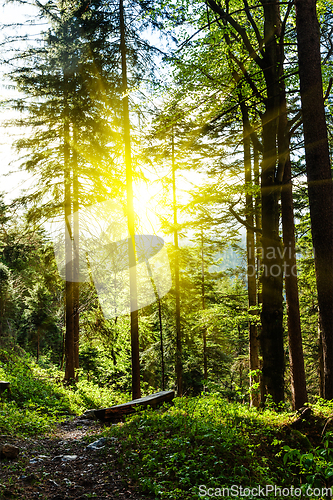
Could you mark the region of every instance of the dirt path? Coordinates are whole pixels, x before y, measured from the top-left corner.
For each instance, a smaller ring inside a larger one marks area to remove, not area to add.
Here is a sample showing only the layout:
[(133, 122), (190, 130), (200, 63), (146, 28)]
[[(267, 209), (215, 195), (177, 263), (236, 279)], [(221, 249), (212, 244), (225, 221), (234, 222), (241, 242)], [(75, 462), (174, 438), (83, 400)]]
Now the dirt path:
[(94, 448), (87, 448), (88, 444), (96, 441), (103, 428), (101, 424), (76, 418), (72, 421), (62, 424), (52, 436), (38, 439), (24, 439), (19, 440), (8, 436), (0, 436), (0, 444), (9, 443), (20, 447), (20, 454), (16, 460), (1, 459), (0, 464), (0, 500), (10, 498), (52, 500), (80, 500), (93, 498), (100, 500), (108, 499), (113, 500), (146, 500), (147, 498), (136, 493), (133, 485), (126, 480), (126, 476), (116, 464), (116, 457), (121, 451), (121, 443), (114, 438), (102, 441)]

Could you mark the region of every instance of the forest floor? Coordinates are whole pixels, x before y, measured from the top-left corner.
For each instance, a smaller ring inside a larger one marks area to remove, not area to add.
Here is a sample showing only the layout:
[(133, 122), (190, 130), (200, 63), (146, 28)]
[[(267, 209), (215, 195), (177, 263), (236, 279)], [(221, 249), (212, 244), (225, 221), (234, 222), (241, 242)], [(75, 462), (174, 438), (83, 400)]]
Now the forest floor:
[[(0, 447), (6, 443), (20, 449), (14, 459), (0, 458), (0, 499), (80, 500), (92, 498), (103, 500), (158, 500), (211, 500), (211, 493), (201, 495), (202, 487), (211, 492), (238, 485), (244, 489), (265, 485), (274, 485), (280, 488), (302, 488), (305, 497), (308, 487), (333, 487), (333, 401), (316, 400), (301, 412), (295, 413), (286, 405), (276, 408), (269, 405), (263, 410), (257, 410), (242, 402), (230, 402), (218, 393), (174, 399), (172, 405), (166, 404), (157, 410), (147, 409), (125, 418), (125, 423), (107, 426), (80, 417), (87, 409), (107, 407), (129, 401), (130, 395), (82, 379), (73, 387), (66, 387), (61, 383), (60, 372), (51, 366), (43, 367), (20, 355), (0, 350), (0, 379), (10, 382), (12, 391), (0, 397)], [(259, 498), (274, 498), (268, 495)]]
[(103, 445), (99, 448), (86, 448), (89, 444), (98, 440), (103, 429), (103, 425), (94, 421), (84, 420), (77, 417), (59, 425), (55, 433), (47, 437), (19, 439), (9, 436), (0, 436), (0, 441), (8, 443), (18, 447), (20, 451), (18, 458), (14, 460), (4, 459), (0, 461), (0, 500), (4, 499), (17, 498), (28, 500), (37, 498), (43, 500), (80, 500), (93, 498), (98, 500), (111, 499), (142, 500), (148, 496), (143, 497), (136, 493), (135, 489), (130, 480), (125, 478), (123, 473), (116, 464), (116, 457), (119, 452), (120, 445), (113, 441), (112, 451), (108, 445), (110, 441), (117, 438), (104, 439)]
[[(97, 499), (102, 500), (146, 500), (150, 499), (191, 500), (198, 498), (198, 486), (208, 484), (214, 486), (236, 484), (247, 486), (270, 484), (299, 487), (310, 473), (330, 484), (333, 473), (333, 423), (331, 409), (329, 418), (307, 408), (306, 419), (291, 414), (271, 412), (257, 412), (242, 405), (231, 404), (217, 397), (206, 397), (187, 399), (177, 398), (174, 406), (166, 406), (157, 411), (146, 410), (133, 416), (124, 423), (109, 426), (77, 416), (73, 416), (58, 424), (52, 433), (18, 438), (14, 434), (0, 435), (0, 444), (8, 443), (19, 448), (19, 456), (12, 460), (1, 458), (0, 463), (0, 500), (14, 499), (69, 500)], [(289, 450), (301, 453), (290, 463), (283, 460), (285, 444)], [(331, 436), (327, 445), (323, 448), (322, 435), (324, 430)], [(299, 460), (306, 465), (305, 458), (311, 462), (308, 470), (303, 470)], [(210, 496), (205, 495), (203, 500), (208, 500)]]

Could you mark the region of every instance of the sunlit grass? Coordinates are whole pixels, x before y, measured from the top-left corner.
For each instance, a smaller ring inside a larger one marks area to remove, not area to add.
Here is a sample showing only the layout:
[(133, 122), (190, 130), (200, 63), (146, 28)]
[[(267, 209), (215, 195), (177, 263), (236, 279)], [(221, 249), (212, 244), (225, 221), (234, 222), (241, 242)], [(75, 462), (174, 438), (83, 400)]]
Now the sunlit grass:
[(126, 424), (110, 428), (105, 434), (120, 438), (122, 452), (118, 457), (118, 463), (138, 485), (144, 493), (154, 494), (155, 498), (180, 499), (197, 499), (200, 484), (215, 488), (237, 484), (245, 486), (257, 484), (285, 484), (293, 480), (292, 473), (283, 466), (281, 457), (276, 456), (280, 448), (275, 446), (281, 438), (281, 433), (285, 433), (286, 423), (290, 421), (290, 414), (271, 410), (259, 411), (244, 404), (236, 403), (229, 403), (219, 395), (204, 395), (194, 398), (178, 398), (174, 400), (174, 406), (166, 406), (160, 411), (146, 411), (131, 418)]
[(0, 434), (23, 435), (29, 435), (42, 434), (53, 430), (56, 424), (73, 415), (80, 415), (87, 409), (105, 407), (124, 402), (129, 399), (129, 395), (121, 392), (116, 392), (107, 387), (101, 387), (84, 379), (71, 387), (64, 387), (62, 381), (64, 373), (53, 366), (43, 367), (37, 364), (27, 356), (18, 356), (12, 352), (1, 350), (0, 355), (0, 379), (10, 382), (11, 390), (9, 394), (4, 393), (0, 402)]

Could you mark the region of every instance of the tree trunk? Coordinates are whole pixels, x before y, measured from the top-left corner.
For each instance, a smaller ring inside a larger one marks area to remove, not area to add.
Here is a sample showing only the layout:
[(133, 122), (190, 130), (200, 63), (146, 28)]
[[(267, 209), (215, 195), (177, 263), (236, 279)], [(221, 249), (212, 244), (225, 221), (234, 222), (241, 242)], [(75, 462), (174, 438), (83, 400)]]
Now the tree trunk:
[(165, 391), (165, 369), (164, 356), (163, 335), (162, 313), (161, 305), (161, 301), (159, 297), (157, 298), (158, 308), (159, 318), (160, 336), (160, 340), (161, 360), (161, 373), (162, 391)]
[(73, 219), (73, 240), (74, 246), (73, 251), (74, 263), (73, 274), (74, 272), (73, 285), (73, 308), (74, 316), (73, 320), (74, 324), (74, 357), (75, 379), (78, 380), (79, 360), (79, 339), (80, 335), (79, 328), (79, 191), (78, 170), (77, 147), (75, 130), (73, 134), (74, 143), (73, 153), (73, 213), (74, 211)]
[(318, 359), (319, 391), (319, 396), (324, 399), (324, 371), (323, 354), (322, 337), (322, 333), (319, 318), (318, 319)]
[(277, 151), (277, 120), (279, 108), (279, 77), (278, 72), (279, 56), (276, 35), (280, 23), (279, 8), (277, 4), (262, 0), (264, 11), (265, 22), (264, 26), (265, 44), (264, 74), (267, 91), (266, 108), (262, 118), (263, 140), (263, 151), (261, 183), (262, 217), (262, 308), (261, 319), (262, 325), (260, 340), (263, 357), (263, 366), (262, 370), (263, 384), (266, 395), (270, 395), (276, 404), (284, 400), (284, 372), (285, 368), (283, 338), (283, 278), (281, 253), (281, 243), (279, 233), (279, 205), (280, 187), (276, 175)]
[(281, 23), (280, 19), (279, 4), (268, 0), (260, 0), (264, 13), (264, 48), (262, 56), (254, 55), (250, 40), (246, 36), (246, 29), (239, 26), (236, 20), (222, 9), (221, 5), (213, 0), (208, 0), (208, 4), (222, 18), (232, 25), (243, 39), (249, 56), (254, 59), (263, 72), (266, 86), (265, 112), (262, 116), (263, 154), (261, 180), (262, 226), (262, 273), (261, 277), (262, 289), (262, 304), (260, 341), (263, 360), (262, 377), (265, 394), (270, 395), (276, 404), (284, 400), (284, 368), (283, 323), (283, 278), (281, 252), (281, 243), (279, 235), (279, 204), (281, 180), (276, 178), (277, 153), (277, 120), (279, 112), (279, 70), (281, 56), (277, 42), (277, 38)]
[(66, 326), (65, 345), (65, 383), (73, 383), (75, 378), (74, 361), (74, 326), (73, 303), (73, 272), (72, 231), (72, 206), (71, 187), (70, 164), (69, 123), (67, 101), (67, 97), (65, 94), (65, 111), (64, 134), (64, 190), (65, 220), (65, 254), (66, 270), (65, 293)]
[(139, 330), (137, 300), (137, 283), (136, 266), (135, 243), (135, 229), (133, 200), (132, 167), (130, 133), (130, 127), (128, 97), (127, 76), (126, 45), (125, 34), (125, 26), (123, 0), (120, 0), (119, 8), (120, 14), (121, 51), (122, 71), (123, 103), (124, 142), (125, 146), (126, 181), (127, 201), (128, 226), (130, 238), (129, 239), (129, 264), (131, 323), (131, 347), (132, 369), (132, 395), (133, 399), (137, 399), (141, 397), (140, 379), (139, 342)]
[(279, 155), (279, 160), (283, 174), (283, 179), (281, 195), (281, 205), (284, 251), (284, 262), (285, 286), (288, 321), (288, 330), (289, 352), (291, 383), (292, 403), (294, 411), (302, 407), (307, 401), (307, 395), (302, 340), (300, 317), (297, 272), (294, 219), (293, 199), (291, 173), (290, 146), (286, 103), (285, 88), (284, 83), (281, 83), (280, 94), (280, 111), (278, 135)]
[[(201, 288), (202, 304), (202, 308), (204, 311), (206, 306), (205, 303), (205, 277), (204, 254), (204, 237), (203, 230), (201, 230)], [(205, 326), (204, 325), (203, 336), (203, 350), (204, 372), (204, 379), (206, 383), (207, 381), (208, 376), (207, 371), (207, 330)]]
[(40, 352), (40, 329), (38, 326), (37, 331), (37, 348), (36, 359), (37, 363), (39, 362)]
[[(258, 308), (260, 308), (262, 301), (262, 295), (259, 284), (258, 280), (260, 275), (261, 263), (262, 252), (261, 241), (261, 234), (257, 231), (255, 235), (256, 257), (257, 287), (257, 300)], [(260, 189), (260, 183), (259, 152), (255, 145), (253, 145), (253, 155), (254, 159), (253, 164), (254, 182), (256, 186)], [(258, 229), (262, 229), (261, 208), (261, 192), (255, 196), (255, 225)], [(259, 393), (259, 397), (260, 401), (264, 401), (265, 395), (264, 391), (264, 387), (262, 379), (262, 360), (258, 355), (259, 361), (259, 382), (260, 386)], [(261, 331), (261, 325), (260, 322), (257, 326), (257, 332), (258, 340), (260, 339)], [(260, 340), (258, 349), (260, 354)]]
[[(242, 115), (243, 127), (244, 162), (245, 176), (246, 204), (246, 221), (249, 227), (253, 227), (254, 223), (253, 198), (251, 194), (252, 183), (251, 162), (251, 141), (250, 136), (251, 130), (249, 121), (248, 110), (241, 92), (239, 98)], [(259, 369), (259, 339), (258, 339), (256, 322), (250, 319), (249, 324), (249, 354), (250, 376), (250, 405), (258, 408), (260, 404), (260, 399), (259, 388), (256, 387), (259, 381), (258, 371)], [(247, 228), (246, 235), (247, 259), (248, 293), (248, 304), (249, 308), (257, 306), (256, 266), (254, 231)], [(250, 316), (256, 311), (250, 311)]]
[(309, 201), (317, 287), (320, 323), (322, 328), (322, 335), (324, 374), (324, 398), (333, 400), (333, 204), (332, 181), (323, 94), (321, 69), (320, 36), (316, 10), (316, 0), (295, 0), (300, 84), (307, 176)]
[(173, 205), (174, 227), (175, 264), (175, 287), (176, 309), (176, 368), (177, 390), (177, 395), (178, 397), (182, 396), (182, 348), (181, 335), (180, 312), (180, 297), (179, 274), (179, 256), (178, 233), (177, 211), (176, 198), (175, 159), (174, 138), (174, 134), (172, 129), (172, 174), (173, 196)]

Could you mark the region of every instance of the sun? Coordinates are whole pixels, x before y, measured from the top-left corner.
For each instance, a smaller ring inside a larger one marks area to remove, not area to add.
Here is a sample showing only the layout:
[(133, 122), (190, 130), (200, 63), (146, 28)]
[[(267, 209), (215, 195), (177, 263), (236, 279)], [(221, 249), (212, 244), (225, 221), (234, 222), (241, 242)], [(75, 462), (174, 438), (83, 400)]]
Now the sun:
[(134, 210), (138, 220), (137, 231), (143, 234), (159, 235), (161, 232), (161, 224), (159, 216), (163, 207), (161, 202), (162, 194), (162, 188), (159, 182), (152, 182), (148, 183), (140, 181), (133, 184)]

